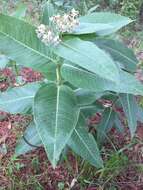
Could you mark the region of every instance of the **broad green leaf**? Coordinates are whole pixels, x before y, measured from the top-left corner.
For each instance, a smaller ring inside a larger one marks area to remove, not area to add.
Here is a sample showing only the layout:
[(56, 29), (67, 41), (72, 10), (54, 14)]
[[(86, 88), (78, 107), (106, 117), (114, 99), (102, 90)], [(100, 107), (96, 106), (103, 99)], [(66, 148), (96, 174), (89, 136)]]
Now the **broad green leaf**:
[(49, 54), (49, 48), (46, 46), (38, 39), (35, 31), (35, 27), (34, 27), (27, 23), (23, 21), (16, 18), (0, 14), (0, 51), (2, 52), (13, 60), (14, 60), (18, 63), (17, 64), (32, 68), (40, 71), (42, 67), (48, 64), (48, 63), (55, 62), (55, 60), (50, 57)]
[(83, 106), (80, 108), (81, 112), (84, 116), (84, 117), (88, 118), (93, 116), (94, 115), (98, 112), (100, 112), (100, 114), (103, 110), (103, 108), (101, 104), (98, 104), (96, 101), (96, 103), (89, 105)]
[(138, 106), (137, 101), (135, 105), (136, 113), (137, 121), (141, 121), (139, 122), (143, 123), (143, 109), (139, 104)]
[(0, 69), (4, 69), (8, 63), (9, 61), (9, 59), (4, 55), (0, 55)]
[(122, 127), (124, 127), (120, 119), (119, 118), (117, 113), (116, 112), (115, 121), (115, 126), (114, 126), (117, 130), (119, 132), (123, 134), (124, 132), (124, 128)]
[(110, 91), (116, 92), (119, 93), (127, 93), (137, 95), (143, 95), (143, 85), (132, 75), (124, 71), (120, 71), (120, 82), (117, 84), (111, 81), (107, 80), (104, 79), (92, 73), (77, 67), (70, 65), (64, 64), (62, 67), (61, 72), (64, 79), (69, 82), (76, 87), (97, 92)]
[(15, 11), (12, 15), (13, 16), (17, 18), (21, 18), (25, 17), (27, 9), (27, 6), (23, 3), (19, 3)]
[(80, 22), (83, 23), (101, 24), (105, 24), (109, 26), (105, 29), (105, 30), (101, 28), (101, 30), (97, 32), (95, 32), (99, 35), (108, 35), (113, 33), (117, 31), (123, 27), (127, 25), (132, 22), (132, 20), (126, 17), (122, 16), (118, 14), (106, 12), (101, 12), (99, 13), (98, 12), (90, 14), (80, 17)]
[(135, 134), (137, 126), (137, 123), (136, 110), (134, 106), (135, 104), (135, 100), (133, 95), (125, 94), (120, 94), (119, 96), (121, 103), (123, 107), (123, 109), (127, 119), (129, 128), (130, 129), (131, 137), (133, 138)]
[(143, 122), (143, 110), (142, 106), (140, 106), (139, 102), (141, 101), (138, 102), (136, 98), (137, 97), (133, 97), (133, 101), (132, 102), (136, 115), (135, 118), (136, 116), (137, 121), (141, 122), (142, 124)]
[(61, 153), (63, 149), (67, 143), (72, 134), (75, 127), (77, 123), (78, 118), (79, 110), (76, 105), (76, 98), (73, 92), (69, 87), (63, 86), (57, 86), (54, 84), (49, 84), (45, 86), (40, 88), (40, 89), (37, 93), (34, 102), (34, 116), (37, 130), (43, 143), (49, 159), (54, 167), (55, 167), (59, 159)]
[(103, 113), (101, 122), (100, 123), (97, 127), (97, 142), (101, 143), (105, 140), (103, 139), (106, 139), (107, 133), (113, 126), (115, 119), (115, 113), (112, 108), (107, 108)]
[(61, 72), (64, 79), (72, 84), (77, 87), (92, 91), (99, 92), (105, 91), (111, 89), (110, 85), (111, 87), (115, 86), (115, 83), (109, 81), (109, 86), (108, 88), (108, 83), (102, 78), (101, 78), (94, 74), (80, 68), (75, 67), (75, 66), (64, 64), (61, 69)]
[(0, 94), (0, 110), (1, 110), (15, 114), (16, 113), (24, 113), (26, 112), (32, 107), (34, 98), (35, 95), (40, 86), (40, 84), (36, 83), (32, 83), (34, 84), (30, 84), (24, 85), (26, 86), (12, 88), (7, 90), (8, 91), (2, 92)]
[(95, 23), (85, 23), (81, 22), (78, 26), (74, 28), (74, 29), (71, 33), (71, 34), (78, 35), (85, 34), (98, 33), (107, 29), (112, 29), (112, 28), (109, 24)]
[(78, 38), (73, 38), (75, 39), (68, 40), (62, 43), (55, 49), (55, 53), (61, 57), (79, 66), (103, 77), (112, 81), (117, 82), (119, 81), (119, 74), (117, 66), (115, 64), (108, 54), (106, 54), (103, 50), (99, 49), (96, 45), (91, 42), (81, 40)]
[(88, 105), (93, 103), (103, 95), (103, 93), (96, 93), (92, 91), (81, 89), (77, 89), (76, 91), (75, 89), (75, 93), (77, 98), (78, 105), (81, 106)]
[[(84, 124), (82, 124), (78, 122), (78, 123), (69, 141), (68, 140), (68, 145), (78, 154), (93, 165), (97, 167), (102, 167), (103, 165), (102, 159), (101, 159), (98, 147), (95, 140), (91, 134), (88, 134), (88, 132), (85, 127), (86, 127), (84, 122)], [(17, 144), (15, 151), (16, 156), (18, 156), (22, 154), (24, 154), (38, 147), (42, 146), (41, 142), (42, 143), (35, 126), (34, 122), (32, 122), (27, 128), (25, 132), (24, 133), (24, 139), (25, 137), (26, 141), (22, 138), (20, 140)]]
[(128, 48), (122, 43), (121, 42), (109, 39), (99, 39), (94, 41), (97, 46), (105, 50), (111, 55), (114, 60), (122, 64), (125, 68), (127, 70), (131, 72), (135, 72), (137, 67), (138, 61), (135, 55), (132, 50)]
[(56, 80), (56, 64), (54, 64), (50, 62), (49, 63), (42, 66), (37, 70), (40, 71), (45, 78), (49, 80), (54, 81)]
[(42, 21), (43, 24), (48, 25), (50, 24), (49, 19), (51, 17), (55, 14), (55, 12), (53, 4), (48, 1), (48, 2), (45, 3), (43, 14)]
[(16, 156), (18, 156), (26, 153), (36, 148), (37, 147), (38, 147), (42, 146), (41, 141), (41, 140), (36, 129), (36, 127), (34, 123), (35, 122), (31, 122), (29, 126), (26, 129), (24, 133), (22, 138), (19, 141), (16, 146), (15, 151)]
[(103, 167), (103, 161), (102, 161), (98, 147), (94, 138), (88, 131), (86, 128), (87, 127), (84, 122), (79, 121), (69, 141), (68, 140), (68, 144), (74, 152), (81, 156), (82, 158), (86, 160), (90, 163), (98, 168)]

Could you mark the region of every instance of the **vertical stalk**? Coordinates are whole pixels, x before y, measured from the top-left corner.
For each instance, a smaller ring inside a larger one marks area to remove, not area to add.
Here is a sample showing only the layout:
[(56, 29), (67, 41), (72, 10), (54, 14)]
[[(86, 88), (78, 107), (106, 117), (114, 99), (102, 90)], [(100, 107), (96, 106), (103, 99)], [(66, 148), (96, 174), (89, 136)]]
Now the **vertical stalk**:
[(60, 69), (61, 67), (58, 63), (56, 70), (57, 80), (57, 84), (60, 85), (61, 83), (61, 78)]
[(16, 62), (14, 65), (17, 77), (19, 75), (19, 71), (17, 67)]
[(11, 64), (12, 62), (12, 66), (15, 72), (16, 76), (19, 76), (19, 70), (17, 66), (16, 62), (12, 61)]

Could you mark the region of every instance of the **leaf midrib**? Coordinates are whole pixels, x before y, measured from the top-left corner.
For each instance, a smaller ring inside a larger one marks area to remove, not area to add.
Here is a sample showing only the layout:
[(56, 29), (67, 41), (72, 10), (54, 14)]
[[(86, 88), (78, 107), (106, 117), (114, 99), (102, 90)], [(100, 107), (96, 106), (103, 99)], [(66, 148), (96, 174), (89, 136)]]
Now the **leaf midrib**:
[(45, 55), (38, 51), (34, 49), (29, 46), (27, 46), (27, 45), (23, 43), (18, 40), (16, 40), (16, 39), (5, 32), (0, 31), (1, 34), (11, 39), (17, 43), (25, 48), (26, 48), (35, 53), (38, 54), (44, 58), (49, 60), (56, 64), (56, 60), (55, 60), (50, 57)]
[[(74, 69), (72, 71), (76, 70), (75, 71), (76, 73), (76, 71), (81, 73), (82, 74), (87, 74), (91, 76), (89, 77), (94, 77), (91, 79), (97, 78), (98, 76), (99, 80), (101, 78), (105, 83), (106, 81), (110, 82), (110, 80), (108, 79), (103, 78), (100, 76), (97, 75), (99, 74), (96, 75), (93, 73), (89, 71), (84, 70), (74, 66), (73, 65), (63, 64), (63, 70), (65, 66), (66, 67), (68, 68), (68, 67), (72, 69)], [(110, 83), (114, 83), (114, 86), (116, 86), (116, 82), (115, 84), (113, 81)]]
[[(57, 141), (58, 127), (58, 119), (59, 113), (58, 115), (59, 109), (59, 103), (60, 91), (60, 87), (62, 86), (57, 86), (57, 96), (56, 103), (57, 101), (56, 106), (56, 114), (55, 127), (55, 131), (54, 136), (55, 140), (54, 144), (53, 157), (54, 162), (53, 162), (55, 166), (56, 162), (56, 149)], [(72, 134), (75, 129), (77, 122), (80, 110), (79, 108), (77, 111), (77, 118), (73, 127), (73, 128), (69, 134), (69, 139), (68, 137), (65, 143), (66, 145), (68, 141)], [(63, 147), (64, 149), (64, 146)]]
[[(105, 135), (106, 136), (106, 132), (105, 131), (107, 129), (107, 126), (109, 122), (111, 117), (111, 115), (113, 110), (112, 110), (112, 108), (111, 108), (103, 129), (102, 129), (102, 131), (100, 130), (100, 131), (102, 135)], [(99, 129), (100, 129), (100, 128)]]
[(92, 77), (98, 77), (105, 81), (107, 80), (110, 81), (109, 79), (102, 78), (101, 76), (95, 75), (96, 74), (89, 71), (84, 70), (74, 66), (73, 65), (63, 64), (63, 69), (65, 67), (69, 67), (78, 72), (78, 71), (82, 73), (83, 75), (83, 73), (86, 74), (90, 75)]
[(81, 141), (85, 146), (92, 157), (95, 161), (97, 164), (98, 162), (98, 161), (95, 157), (91, 150), (89, 149), (87, 145), (79, 134), (77, 130), (75, 128), (74, 130)]
[(23, 100), (30, 99), (34, 98), (34, 96), (27, 96), (25, 97), (17, 98), (13, 100), (7, 100), (2, 102), (4, 103), (0, 103), (0, 105), (4, 105), (3, 104), (5, 105), (5, 103), (10, 104), (8, 103), (12, 103)]
[[(55, 125), (54, 136), (55, 142), (54, 143), (53, 158), (54, 162), (56, 162), (56, 150), (57, 138), (58, 124), (58, 117), (59, 113), (58, 115), (59, 109), (59, 102), (60, 90), (60, 86), (57, 87), (57, 91), (56, 106), (56, 114)], [(54, 164), (55, 166), (55, 163)]]
[[(83, 53), (77, 49), (63, 42), (62, 41), (63, 46), (64, 46), (74, 51), (75, 52), (76, 52), (81, 55), (85, 57), (85, 56), (89, 59), (94, 63), (96, 63), (96, 60), (95, 59), (91, 59), (93, 58), (89, 56), (88, 55), (87, 53)], [(108, 67), (105, 66), (107, 65), (101, 64), (97, 66), (100, 68), (102, 67), (103, 69)], [(99, 47), (94, 46), (97, 48)], [(86, 43), (91, 43), (89, 42), (88, 42)], [(82, 63), (81, 66), (82, 68)], [(102, 51), (104, 50), (100, 50)], [(105, 52), (103, 52), (103, 53), (104, 53)], [(89, 65), (89, 64), (88, 63), (88, 65)], [(89, 68), (88, 67), (88, 69), (89, 69)]]

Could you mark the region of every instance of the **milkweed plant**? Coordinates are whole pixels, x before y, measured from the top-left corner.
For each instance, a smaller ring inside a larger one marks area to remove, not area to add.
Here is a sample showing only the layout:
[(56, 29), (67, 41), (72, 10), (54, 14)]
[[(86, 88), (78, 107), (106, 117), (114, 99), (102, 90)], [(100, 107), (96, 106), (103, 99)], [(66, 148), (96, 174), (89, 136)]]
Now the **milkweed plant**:
[[(59, 12), (54, 8), (52, 4), (47, 2), (43, 11), (42, 18), (39, 22), (39, 26), (34, 26), (21, 19), (3, 14), (0, 14), (0, 51), (10, 59), (15, 62), (18, 67), (22, 66), (31, 68), (42, 73), (43, 79), (39, 82), (30, 83), (12, 88), (0, 93), (0, 109), (13, 114), (20, 113), (31, 113), (33, 116), (33, 120), (26, 129), (22, 137), (17, 143), (15, 154), (18, 156), (26, 153), (37, 147), (44, 147), (49, 160), (54, 168), (55, 168), (63, 152), (67, 147), (97, 168), (103, 167), (101, 152), (103, 142), (108, 140), (108, 133), (113, 127), (120, 132), (124, 132), (124, 130), (117, 107), (123, 109), (130, 130), (131, 138), (135, 136), (137, 121), (143, 121), (142, 109), (138, 104), (136, 96), (143, 96), (143, 86), (135, 77), (138, 61), (132, 50), (127, 47), (120, 41), (116, 40), (114, 33), (133, 21), (128, 18), (114, 13), (104, 12), (94, 12), (80, 17), (78, 10), (72, 9), (65, 13)], [(90, 131), (89, 118), (100, 113), (101, 121), (92, 126), (94, 130)]]

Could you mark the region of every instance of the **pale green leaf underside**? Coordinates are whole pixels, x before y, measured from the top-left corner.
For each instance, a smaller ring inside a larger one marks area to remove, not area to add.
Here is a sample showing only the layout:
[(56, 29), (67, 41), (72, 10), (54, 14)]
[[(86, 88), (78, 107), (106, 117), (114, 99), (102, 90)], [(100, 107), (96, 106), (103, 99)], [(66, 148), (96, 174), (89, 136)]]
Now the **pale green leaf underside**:
[(63, 86), (58, 86), (58, 87), (54, 84), (48, 84), (40, 89), (37, 93), (35, 97), (34, 104), (34, 116), (37, 130), (43, 143), (49, 159), (54, 167), (55, 167), (59, 159), (61, 153), (63, 149), (67, 143), (72, 134), (75, 127), (77, 123), (79, 112), (79, 110), (76, 105), (76, 99), (72, 91), (69, 87)]
[(110, 24), (95, 23), (87, 23), (81, 22), (78, 26), (74, 28), (74, 30), (70, 33), (72, 34), (79, 35), (84, 34), (97, 33), (97, 34), (102, 31), (110, 29), (112, 29), (112, 26), (108, 25)]
[[(41, 140), (37, 132), (36, 127), (34, 123), (35, 122), (31, 122), (29, 126), (26, 129), (23, 135), (24, 137), (24, 138), (22, 137), (19, 141), (16, 146), (15, 151), (16, 156), (18, 156), (26, 153), (36, 148), (36, 146), (38, 147), (42, 146)], [(25, 138), (26, 140), (26, 141), (24, 140)]]
[(12, 113), (24, 113), (30, 109), (32, 109), (31, 108), (33, 104), (34, 97), (36, 93), (40, 87), (40, 84), (36, 83), (32, 83), (34, 84), (30, 84), (24, 85), (26, 86), (12, 88), (4, 92), (1, 92), (0, 95), (0, 110), (1, 110)]
[(118, 82), (119, 78), (119, 74), (118, 69), (114, 62), (109, 55), (104, 52), (103, 50), (99, 49), (96, 45), (91, 42), (81, 40), (78, 38), (73, 38), (75, 39), (68, 40), (66, 41), (60, 45), (55, 49), (55, 53), (61, 57), (87, 70), (97, 74), (102, 77), (113, 81), (116, 82)]
[(137, 95), (143, 95), (143, 85), (132, 75), (126, 72), (122, 71), (120, 71), (120, 82), (117, 84), (108, 80), (106, 80), (94, 74), (84, 70), (80, 68), (75, 67), (71, 65), (64, 64), (62, 67), (62, 70), (61, 70), (63, 78), (67, 81), (68, 81), (75, 86), (79, 88), (82, 88), (90, 90), (97, 92), (109, 91), (113, 91), (119, 93), (127, 93)]
[(96, 32), (99, 35), (108, 35), (117, 31), (123, 27), (127, 25), (132, 22), (132, 20), (124, 16), (122, 16), (118, 14), (106, 12), (98, 12), (90, 14), (80, 17), (80, 22), (83, 23), (101, 24), (106, 24), (108, 26), (105, 30), (103, 29), (100, 30)]
[(0, 69), (4, 69), (8, 63), (9, 62), (8, 58), (4, 55), (0, 55)]

